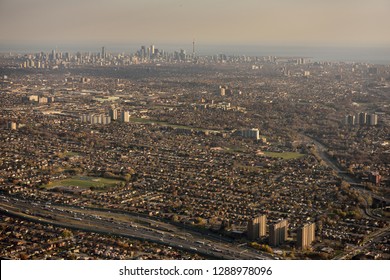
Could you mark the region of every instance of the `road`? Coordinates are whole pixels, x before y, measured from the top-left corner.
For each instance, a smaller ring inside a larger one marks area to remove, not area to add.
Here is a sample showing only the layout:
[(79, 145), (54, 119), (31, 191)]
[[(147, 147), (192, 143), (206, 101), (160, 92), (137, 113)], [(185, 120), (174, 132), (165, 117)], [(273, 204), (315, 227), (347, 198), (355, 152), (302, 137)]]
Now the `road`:
[(62, 227), (91, 232), (121, 236), (152, 242), (169, 246), (182, 250), (203, 255), (210, 258), (217, 259), (276, 259), (271, 255), (266, 253), (260, 252), (246, 246), (244, 248), (237, 244), (228, 242), (214, 234), (203, 234), (187, 228), (180, 228), (172, 224), (142, 216), (136, 213), (121, 213), (109, 211), (108, 209), (89, 209), (75, 206), (46, 204), (42, 202), (33, 202), (2, 195), (0, 198), (0, 211), (7, 215), (15, 216), (35, 222), (39, 223), (50, 224)]
[(390, 226), (387, 226), (372, 233), (366, 237), (361, 245), (353, 247), (351, 250), (335, 257), (334, 259), (340, 260), (345, 259), (350, 259), (354, 256), (358, 254), (370, 246), (372, 242), (378, 241), (386, 237), (388, 238), (390, 234)]
[(362, 196), (364, 199), (365, 208), (363, 214), (368, 217), (381, 220), (389, 221), (389, 218), (379, 217), (373, 213), (368, 200), (369, 197), (375, 198), (379, 200), (385, 201), (386, 203), (390, 203), (390, 199), (387, 199), (372, 192), (364, 188), (360, 181), (354, 178), (347, 173), (340, 169), (340, 167), (335, 163), (333, 159), (331, 159), (327, 152), (330, 149), (315, 139), (307, 135), (299, 133), (301, 139), (308, 144), (310, 143), (314, 145), (317, 152), (326, 165), (336, 172), (339, 177), (351, 185), (351, 189), (352, 188), (358, 191), (363, 194)]

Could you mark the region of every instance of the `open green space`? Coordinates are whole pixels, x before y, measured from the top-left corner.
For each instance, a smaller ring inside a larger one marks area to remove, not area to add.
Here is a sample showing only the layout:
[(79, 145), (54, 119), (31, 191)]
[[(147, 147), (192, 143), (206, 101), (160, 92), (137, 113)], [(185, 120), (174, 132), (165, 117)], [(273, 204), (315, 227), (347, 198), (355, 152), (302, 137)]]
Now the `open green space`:
[(123, 182), (120, 180), (104, 178), (100, 177), (78, 176), (62, 180), (51, 182), (42, 187), (49, 188), (49, 189), (62, 186), (62, 187), (75, 186), (86, 189), (91, 187), (100, 188), (107, 188), (115, 186), (117, 184)]
[(269, 157), (280, 158), (281, 158), (285, 160), (293, 159), (297, 159), (302, 157), (306, 155), (304, 154), (303, 154), (295, 152), (264, 152), (264, 155)]
[(79, 156), (79, 153), (70, 151), (66, 152), (63, 154), (65, 157), (74, 157)]

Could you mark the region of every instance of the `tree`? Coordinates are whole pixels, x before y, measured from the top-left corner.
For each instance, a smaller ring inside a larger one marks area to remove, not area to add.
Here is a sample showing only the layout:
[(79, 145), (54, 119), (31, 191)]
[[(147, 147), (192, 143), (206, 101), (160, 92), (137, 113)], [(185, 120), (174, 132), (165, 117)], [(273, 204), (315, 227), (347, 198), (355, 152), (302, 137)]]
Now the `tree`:
[(62, 232), (63, 239), (64, 238), (69, 238), (73, 237), (73, 235), (72, 231), (68, 230), (69, 229), (64, 229)]

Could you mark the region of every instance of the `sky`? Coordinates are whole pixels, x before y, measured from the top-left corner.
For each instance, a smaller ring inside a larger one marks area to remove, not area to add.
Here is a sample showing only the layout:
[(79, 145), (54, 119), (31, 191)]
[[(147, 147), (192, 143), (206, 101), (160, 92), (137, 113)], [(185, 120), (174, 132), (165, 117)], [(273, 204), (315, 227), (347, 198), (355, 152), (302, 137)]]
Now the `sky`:
[(390, 46), (390, 0), (239, 0), (75, 0), (0, 0), (0, 45), (83, 45), (138, 44), (192, 44), (193, 38), (198, 44), (219, 45), (287, 45), (312, 46), (376, 46), (385, 47)]

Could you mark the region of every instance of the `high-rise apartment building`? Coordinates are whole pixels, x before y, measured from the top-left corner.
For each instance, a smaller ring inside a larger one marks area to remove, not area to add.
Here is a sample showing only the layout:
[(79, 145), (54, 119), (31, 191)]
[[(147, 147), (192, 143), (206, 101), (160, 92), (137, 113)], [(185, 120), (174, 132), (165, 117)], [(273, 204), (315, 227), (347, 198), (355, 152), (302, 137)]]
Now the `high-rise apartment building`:
[(362, 112), (358, 114), (357, 119), (359, 125), (365, 125), (367, 120), (367, 113), (363, 112)]
[(373, 126), (377, 125), (378, 123), (378, 115), (374, 114), (371, 114), (367, 115), (367, 124)]
[(242, 137), (247, 138), (256, 139), (254, 140), (259, 140), (260, 138), (259, 129), (251, 128), (253, 129), (249, 129), (243, 130), (241, 131)]
[(251, 220), (248, 222), (247, 233), (248, 237), (250, 240), (254, 240), (261, 237), (266, 235), (266, 224), (267, 218), (266, 220), (266, 215), (263, 215), (256, 217)]
[(355, 125), (355, 116), (353, 115), (348, 115), (345, 117), (345, 121), (346, 125)]
[(311, 224), (306, 224), (299, 228), (297, 232), (297, 247), (303, 249), (303, 250), (308, 248), (315, 239), (315, 223), (309, 223)]
[(288, 236), (288, 222), (287, 220), (283, 220), (271, 225), (270, 224), (269, 235), (269, 244), (272, 246), (278, 246), (284, 243), (286, 240)]
[(104, 117), (100, 114), (93, 114), (92, 116), (91, 114), (90, 121), (91, 119), (91, 124), (101, 124), (102, 122), (102, 117)]
[(105, 114), (102, 118), (102, 124), (110, 124), (111, 122), (111, 117), (106, 115)]
[(118, 118), (118, 109), (114, 108), (110, 108), (109, 111), (109, 116), (110, 116), (112, 120), (117, 120)]
[(124, 122), (129, 122), (130, 116), (128, 111), (123, 111), (121, 114), (121, 121)]

